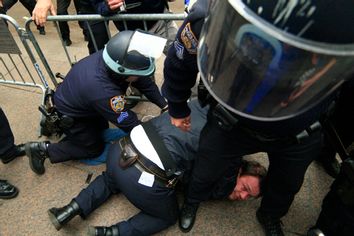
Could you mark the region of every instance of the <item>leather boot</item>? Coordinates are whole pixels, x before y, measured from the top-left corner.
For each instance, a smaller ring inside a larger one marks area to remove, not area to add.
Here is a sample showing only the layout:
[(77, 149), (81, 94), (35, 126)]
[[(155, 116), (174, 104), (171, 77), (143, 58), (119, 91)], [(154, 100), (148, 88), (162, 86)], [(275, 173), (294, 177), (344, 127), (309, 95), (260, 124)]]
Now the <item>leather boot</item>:
[(284, 234), (282, 228), (282, 223), (280, 219), (279, 218), (275, 218), (271, 216), (267, 215), (263, 213), (258, 209), (256, 213), (256, 216), (259, 223), (261, 224), (266, 236), (284, 236)]
[(0, 158), (1, 158), (2, 163), (6, 164), (12, 161), (16, 158), (20, 156), (24, 156), (25, 154), (25, 148), (24, 144), (20, 144), (18, 145), (17, 145), (13, 148), (7, 153), (6, 154), (1, 156)]
[(73, 200), (69, 203), (69, 204), (61, 208), (52, 208), (47, 211), (51, 222), (57, 230), (60, 230), (62, 226), (69, 222), (70, 220), (81, 213), (81, 210), (78, 204)]
[(119, 230), (117, 226), (106, 227), (100, 226), (102, 227), (92, 227), (90, 226), (88, 230), (88, 235), (91, 236), (119, 236)]
[(25, 144), (25, 150), (26, 154), (29, 158), (29, 163), (32, 170), (34, 172), (39, 175), (43, 175), (45, 171), (44, 164), (45, 159), (49, 157), (47, 149), (50, 143), (46, 141), (47, 142), (30, 142)]
[(17, 196), (19, 191), (18, 190), (16, 187), (9, 183), (5, 180), (0, 179), (0, 199), (9, 199), (13, 198)]
[(193, 226), (195, 221), (196, 215), (199, 205), (200, 204), (191, 204), (184, 202), (184, 204), (182, 207), (179, 218), (179, 226), (182, 232), (186, 233), (190, 231), (191, 230)]

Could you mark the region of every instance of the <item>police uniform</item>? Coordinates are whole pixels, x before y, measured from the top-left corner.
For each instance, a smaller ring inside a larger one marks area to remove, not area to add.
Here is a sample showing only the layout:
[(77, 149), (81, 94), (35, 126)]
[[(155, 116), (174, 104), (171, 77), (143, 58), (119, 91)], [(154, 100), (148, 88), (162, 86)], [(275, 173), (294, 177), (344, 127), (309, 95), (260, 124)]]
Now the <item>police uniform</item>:
[[(61, 162), (73, 159), (79, 159), (92, 158), (98, 155), (103, 151), (104, 143), (101, 136), (104, 129), (108, 128), (108, 121), (127, 132), (140, 123), (135, 113), (124, 107), (125, 101), (124, 96), (129, 83), (122, 78), (118, 77), (112, 78), (109, 73), (102, 58), (102, 50), (83, 59), (73, 66), (62, 83), (58, 87), (54, 96), (54, 103), (59, 113), (65, 115), (74, 119), (73, 125), (69, 128), (63, 130), (66, 136), (62, 141), (48, 146), (48, 153), (52, 163)], [(166, 102), (160, 94), (157, 86), (149, 77), (139, 77), (138, 81), (130, 83), (135, 87), (139, 89), (145, 96), (161, 108), (166, 107)]]
[[(307, 168), (320, 149), (320, 134), (319, 130), (308, 128), (313, 124), (326, 112), (333, 97), (330, 97), (301, 115), (282, 122), (263, 122), (245, 118), (230, 112), (219, 104), (210, 109), (207, 122), (201, 134), (200, 145), (192, 175), (192, 179), (188, 189), (187, 204), (197, 204), (209, 197), (210, 188), (226, 169), (233, 159), (241, 159), (245, 155), (260, 152), (267, 152), (270, 164), (265, 184), (264, 193), (259, 211), (276, 220), (285, 215), (290, 207), (296, 193), (300, 190)], [(195, 83), (198, 71), (196, 54), (200, 31), (207, 13), (208, 0), (199, 0), (193, 7), (189, 15), (180, 28), (173, 47), (171, 47), (165, 62), (164, 74), (165, 80), (161, 91), (168, 101), (170, 115), (175, 118), (185, 118), (191, 113), (185, 103), (190, 95), (190, 89)], [(317, 27), (317, 23), (322, 20), (327, 21), (328, 25), (332, 25), (329, 19), (322, 16), (328, 13), (329, 8), (338, 6), (337, 3), (330, 3), (326, 2), (318, 12), (322, 14), (314, 14), (314, 21), (309, 20), (305, 14), (291, 15), (293, 8), (285, 8), (283, 15), (286, 20), (280, 22), (278, 26), (296, 34), (305, 29), (304, 24), (312, 25), (302, 36), (306, 38), (313, 38), (313, 36), (324, 37), (327, 42), (337, 42), (339, 38), (344, 43), (353, 42), (353, 36), (346, 33), (345, 24), (339, 27), (337, 37), (331, 38), (332, 32), (321, 32), (321, 28)], [(280, 2), (248, 1), (252, 3), (245, 3), (256, 13), (272, 23), (272, 13)], [(218, 34), (218, 29), (214, 28), (214, 32), (208, 32), (209, 35)], [(220, 60), (227, 55), (218, 55)], [(292, 17), (287, 18), (286, 10)], [(213, 67), (205, 63), (209, 69)], [(330, 31), (338, 28), (333, 26)], [(306, 131), (306, 136), (301, 135)], [(205, 59), (201, 55), (200, 60)], [(208, 79), (213, 80), (212, 75)], [(231, 90), (237, 88), (231, 86)]]
[[(131, 4), (142, 4), (137, 6), (130, 9), (127, 9), (127, 13), (136, 14), (163, 13), (168, 7), (167, 0), (147, 0), (141, 1), (129, 0), (124, 2), (128, 5)], [(80, 1), (80, 14), (99, 14), (103, 16), (111, 16), (117, 13), (117, 11), (111, 11), (107, 5), (106, 1), (100, 0), (92, 0), (88, 1)], [(109, 39), (106, 28), (104, 22), (90, 21), (88, 23), (90, 26), (95, 39), (98, 50), (102, 49)], [(145, 29), (143, 21), (127, 21), (126, 28), (123, 23), (118, 21), (113, 21), (119, 31), (122, 31), (127, 29), (132, 30), (141, 29)], [(90, 55), (96, 51), (93, 43), (90, 37), (89, 40), (88, 46)], [(156, 21), (147, 21), (146, 24), (149, 30), (158, 22)], [(87, 26), (85, 23), (85, 34), (89, 37), (89, 31)], [(172, 36), (173, 37), (175, 36), (176, 32), (174, 32)]]
[[(121, 154), (120, 144), (113, 144), (109, 152), (106, 172), (99, 176), (85, 189), (74, 199), (80, 207), (81, 211), (81, 216), (85, 217), (102, 204), (113, 194), (122, 192), (128, 199), (132, 203), (142, 211), (128, 220), (117, 223), (119, 230), (119, 235), (150, 235), (158, 232), (174, 224), (178, 216), (178, 207), (174, 188), (169, 188), (155, 178), (153, 182), (144, 181), (142, 172), (134, 165), (122, 170), (119, 163)], [(169, 117), (166, 113), (150, 121), (162, 139), (173, 160), (177, 165), (177, 172), (184, 173), (190, 169), (195, 153), (197, 149), (200, 131), (204, 125), (206, 118), (206, 110), (201, 108), (196, 100), (190, 103), (190, 106), (193, 111), (192, 115), (196, 122), (193, 128), (190, 132), (183, 132), (171, 125)], [(229, 166), (233, 176), (224, 177), (219, 180), (218, 188), (214, 189), (213, 198), (222, 198), (227, 196), (232, 192), (235, 185), (236, 177), (234, 167)], [(151, 165), (160, 166), (162, 164), (150, 157), (151, 152), (145, 152), (144, 149), (148, 142), (138, 139), (147, 134), (141, 133), (135, 133), (142, 127), (140, 126), (134, 128), (131, 134), (131, 139), (137, 149), (142, 153), (147, 153), (146, 157)], [(139, 144), (141, 141), (143, 145)]]

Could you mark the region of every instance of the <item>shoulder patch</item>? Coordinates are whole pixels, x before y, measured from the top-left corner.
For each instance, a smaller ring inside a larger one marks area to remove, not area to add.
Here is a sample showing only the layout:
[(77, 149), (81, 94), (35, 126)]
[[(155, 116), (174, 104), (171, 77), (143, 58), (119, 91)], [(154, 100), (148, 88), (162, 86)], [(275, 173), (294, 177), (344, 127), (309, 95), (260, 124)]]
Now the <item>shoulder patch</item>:
[(121, 96), (115, 96), (110, 99), (110, 104), (111, 108), (114, 112), (119, 113), (124, 109), (125, 100), (123, 95), (119, 95)]
[(197, 52), (198, 45), (198, 41), (196, 37), (193, 32), (192, 32), (190, 23), (187, 23), (181, 33), (181, 39), (187, 51), (191, 54), (196, 54)]

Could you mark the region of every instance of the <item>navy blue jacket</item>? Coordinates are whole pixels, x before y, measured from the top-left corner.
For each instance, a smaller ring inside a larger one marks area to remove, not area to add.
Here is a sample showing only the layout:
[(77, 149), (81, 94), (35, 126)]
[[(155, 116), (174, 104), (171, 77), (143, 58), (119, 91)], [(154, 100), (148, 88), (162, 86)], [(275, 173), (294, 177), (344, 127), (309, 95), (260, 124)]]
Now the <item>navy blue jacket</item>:
[[(81, 60), (73, 66), (62, 83), (58, 87), (55, 93), (54, 100), (55, 105), (60, 113), (76, 118), (94, 117), (101, 116), (115, 125), (125, 131), (130, 131), (132, 128), (140, 123), (135, 113), (129, 110), (124, 107), (124, 96), (129, 85), (129, 83), (123, 80), (115, 79), (110, 78), (102, 57), (102, 50), (101, 50)], [(130, 83), (146, 96), (151, 101), (161, 108), (165, 107), (167, 103), (161, 95), (156, 84), (150, 78), (140, 77), (136, 82)]]

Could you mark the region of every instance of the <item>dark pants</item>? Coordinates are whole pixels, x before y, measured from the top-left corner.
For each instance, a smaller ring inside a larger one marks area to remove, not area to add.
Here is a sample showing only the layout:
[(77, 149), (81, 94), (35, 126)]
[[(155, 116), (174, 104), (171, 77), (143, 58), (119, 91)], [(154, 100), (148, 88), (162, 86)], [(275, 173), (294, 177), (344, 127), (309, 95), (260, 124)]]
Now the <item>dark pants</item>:
[(202, 130), (197, 158), (192, 174), (192, 180), (188, 188), (188, 193), (186, 201), (190, 203), (198, 203), (209, 198), (211, 188), (227, 169), (234, 159), (241, 159), (245, 155), (261, 152), (267, 152), (269, 159), (269, 168), (266, 180), (264, 193), (261, 205), (260, 210), (265, 213), (275, 217), (281, 217), (286, 214), (296, 194), (301, 188), (306, 170), (317, 154), (320, 148), (320, 132), (314, 133), (299, 144), (289, 144), (286, 140), (282, 141), (262, 142), (236, 126), (230, 131), (221, 130), (213, 116), (209, 114), (207, 123), (203, 130)]
[(49, 144), (48, 148), (49, 158), (52, 163), (65, 162), (63, 161), (73, 160), (93, 158), (99, 156), (103, 152), (105, 144), (103, 140), (102, 134), (104, 130), (108, 128), (108, 122), (102, 117), (96, 117), (92, 118), (76, 118), (72, 127), (64, 131), (66, 137), (58, 143)]
[(354, 160), (347, 160), (342, 163), (341, 171), (339, 175), (333, 183), (329, 192), (325, 197), (322, 204), (322, 209), (318, 219), (315, 227), (320, 229), (326, 236), (334, 236), (338, 235), (345, 236), (350, 236), (354, 235), (354, 178), (353, 180), (354, 172)]
[(138, 183), (141, 173), (136, 167), (132, 166), (124, 170), (119, 167), (120, 151), (119, 144), (113, 144), (109, 152), (107, 163), (107, 170), (101, 175), (96, 178), (86, 189), (82, 190), (74, 200), (78, 203), (82, 212), (84, 218), (101, 205), (113, 194), (123, 193), (131, 203), (141, 210), (140, 212), (129, 219), (116, 224), (119, 228), (120, 235), (150, 235), (158, 232), (176, 223), (178, 212), (178, 207), (175, 193), (173, 189), (163, 187), (155, 181), (152, 187), (148, 187)]
[[(36, 0), (19, 0), (22, 5), (26, 8), (31, 16), (36, 4)], [(3, 8), (4, 8), (6, 12), (14, 5), (19, 1), (17, 0), (4, 0), (3, 3)], [(38, 29), (42, 27), (38, 26), (37, 26)]]
[[(19, 0), (22, 5), (27, 9), (30, 15), (32, 15), (32, 12), (35, 7), (36, 4), (36, 0)], [(3, 6), (6, 11), (7, 11), (14, 5), (19, 1), (17, 0), (4, 0), (3, 2)]]
[(11, 156), (16, 150), (14, 142), (14, 137), (7, 118), (0, 106), (0, 157), (2, 157)]
[[(88, 44), (89, 54), (92, 54), (99, 50), (103, 49), (105, 45), (109, 40), (109, 35), (108, 37), (107, 29), (104, 22), (90, 21), (86, 21), (83, 25), (84, 29), (84, 33), (88, 38)], [(91, 29), (93, 36), (92, 38), (90, 34), (89, 28)], [(94, 42), (96, 43), (97, 50), (96, 50)]]
[[(68, 15), (68, 7), (70, 6), (71, 0), (57, 0), (57, 15)], [(70, 39), (70, 31), (69, 27), (68, 22), (62, 21), (63, 22), (58, 22), (62, 38), (65, 40), (68, 39)], [(79, 1), (81, 0), (74, 0), (74, 5), (77, 13), (78, 13), (80, 8), (79, 5), (80, 4)], [(83, 23), (81, 22), (79, 22), (80, 27), (83, 28)]]

